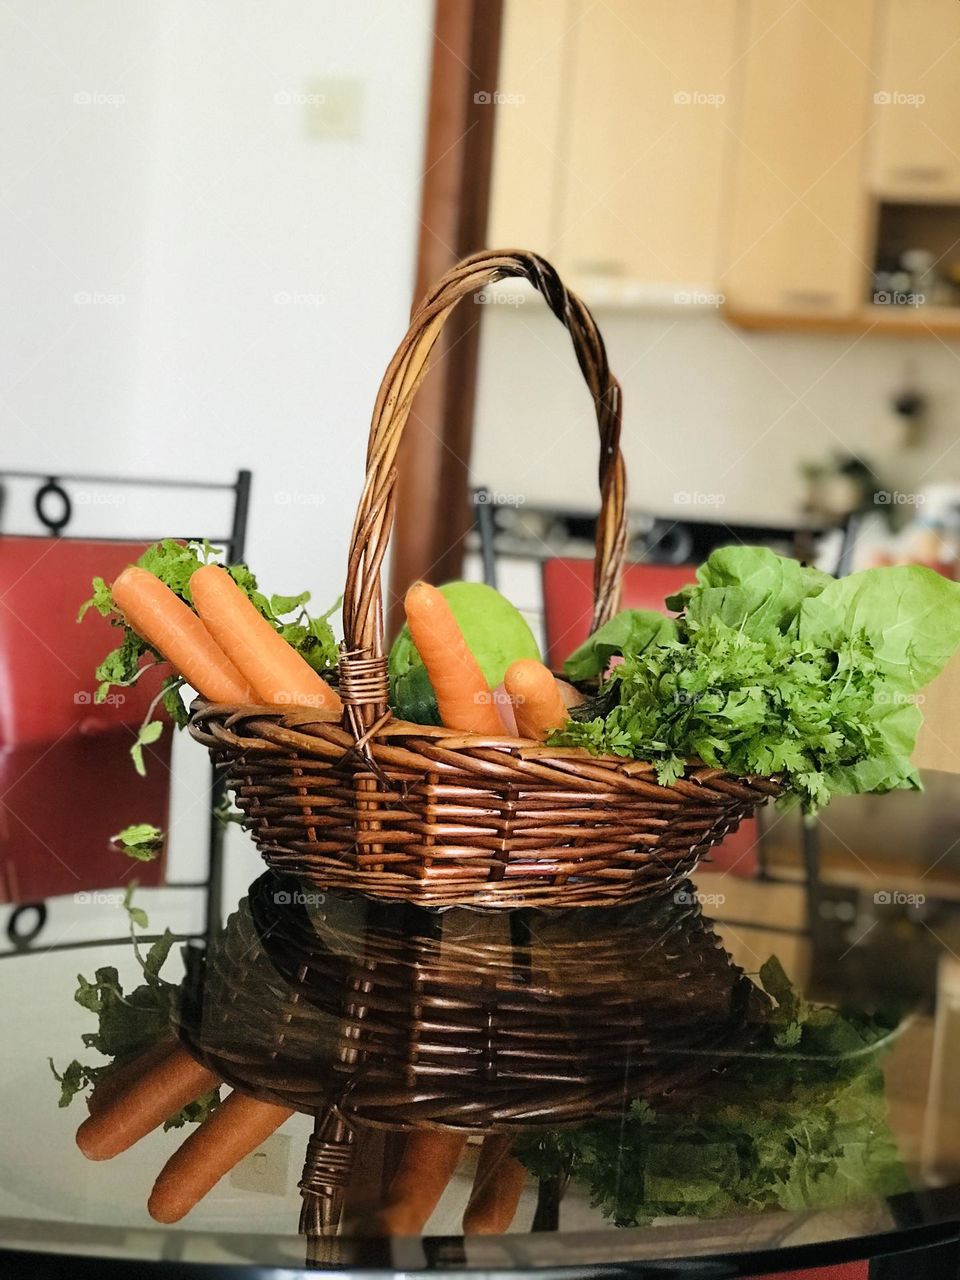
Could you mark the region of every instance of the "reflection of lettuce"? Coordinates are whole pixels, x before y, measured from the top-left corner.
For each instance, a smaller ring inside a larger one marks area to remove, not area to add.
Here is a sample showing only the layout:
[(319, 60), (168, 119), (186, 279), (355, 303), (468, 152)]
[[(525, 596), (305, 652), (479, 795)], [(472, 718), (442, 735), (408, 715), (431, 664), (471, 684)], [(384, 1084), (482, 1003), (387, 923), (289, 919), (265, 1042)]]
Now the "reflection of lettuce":
[(871, 569), (837, 581), (764, 548), (732, 547), (715, 551), (697, 573), (698, 580), (666, 601), (684, 613), (675, 621), (647, 611), (627, 611), (599, 630), (567, 660), (566, 672), (578, 680), (602, 673), (613, 655), (624, 655), (607, 684), (612, 706), (606, 715), (568, 725), (553, 741), (655, 761), (662, 782), (675, 780), (690, 756), (741, 775), (783, 776), (789, 798), (799, 797), (815, 808), (837, 794), (876, 792), (919, 785), (909, 760), (922, 717), (914, 699), (960, 645), (960, 585), (920, 566)]
[(909, 1189), (886, 1119), (883, 1077), (877, 1061), (895, 1020), (811, 1006), (797, 996), (774, 958), (761, 969), (761, 982), (777, 1004), (755, 1045), (678, 1111), (655, 1112), (645, 1101), (633, 1101), (622, 1120), (598, 1123), (577, 1131), (532, 1132), (517, 1142), (517, 1154), (537, 1177), (568, 1174), (589, 1191), (593, 1203), (620, 1226), (639, 1225), (661, 1216), (714, 1217), (779, 1209), (828, 1208)]

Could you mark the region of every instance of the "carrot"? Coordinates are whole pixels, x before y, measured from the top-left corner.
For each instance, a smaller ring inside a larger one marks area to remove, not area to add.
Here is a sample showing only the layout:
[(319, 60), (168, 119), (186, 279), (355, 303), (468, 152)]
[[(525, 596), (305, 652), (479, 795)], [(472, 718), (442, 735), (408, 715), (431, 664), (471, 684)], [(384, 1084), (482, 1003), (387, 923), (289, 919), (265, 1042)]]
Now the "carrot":
[(562, 727), (569, 718), (568, 713), (556, 681), (550, 671), (540, 662), (530, 659), (522, 659), (513, 663), (507, 671), (504, 680), (505, 687), (514, 704), (518, 732), (519, 736), (544, 741), (552, 731)]
[(198, 616), (163, 583), (147, 570), (129, 565), (112, 585), (113, 599), (128, 625), (156, 650), (208, 701), (230, 703), (249, 703), (257, 701), (248, 683), (221, 650)]
[(491, 1135), (484, 1138), (471, 1194), (463, 1219), (463, 1234), (500, 1234), (508, 1230), (514, 1219), (526, 1179), (526, 1168), (512, 1155), (510, 1138), (500, 1135)]
[(300, 654), (271, 626), (223, 569), (211, 563), (195, 571), (190, 578), (190, 592), (197, 611), (213, 638), (250, 684), (261, 701), (270, 705), (297, 705), (315, 708), (325, 720), (338, 720), (342, 714), (342, 703), (337, 693), (314, 671)]
[(242, 1159), (257, 1148), (293, 1114), (292, 1109), (254, 1099), (235, 1090), (185, 1141), (163, 1167), (155, 1183), (148, 1202), (148, 1213), (159, 1223), (174, 1223), (186, 1215), (211, 1189), (216, 1183)]
[(99, 1077), (87, 1100), (88, 1110), (92, 1113), (101, 1112), (148, 1069), (167, 1057), (176, 1046), (177, 1042), (173, 1036), (166, 1036), (132, 1058), (117, 1065), (113, 1065)]
[(124, 1151), (190, 1102), (219, 1084), (219, 1077), (195, 1060), (182, 1046), (178, 1045), (170, 1053), (141, 1074), (116, 1096), (94, 1111), (79, 1127), (76, 1140), (81, 1152), (91, 1160), (109, 1159)]
[(412, 1132), (406, 1142), (401, 1159), (387, 1193), (386, 1201), (374, 1220), (373, 1235), (410, 1236), (419, 1234), (435, 1208), (455, 1171), (466, 1143), (466, 1134), (442, 1131), (422, 1130)]
[(505, 733), (490, 689), (476, 660), (467, 645), (456, 619), (441, 592), (424, 582), (418, 582), (408, 590), (404, 601), (407, 621), (413, 641), (422, 659), (435, 693), (441, 720), (446, 727), (464, 732), (501, 736)]

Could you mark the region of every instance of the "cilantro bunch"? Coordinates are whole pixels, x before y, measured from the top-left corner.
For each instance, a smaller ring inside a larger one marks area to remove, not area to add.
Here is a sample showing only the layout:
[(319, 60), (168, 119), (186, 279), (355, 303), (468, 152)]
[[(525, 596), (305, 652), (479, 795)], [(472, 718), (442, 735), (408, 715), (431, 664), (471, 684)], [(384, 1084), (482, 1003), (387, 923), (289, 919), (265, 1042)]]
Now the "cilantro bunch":
[(516, 1155), (535, 1175), (542, 1178), (570, 1176), (589, 1191), (592, 1203), (619, 1226), (639, 1226), (663, 1216), (719, 1217), (782, 1209), (830, 1208), (908, 1190), (908, 1180), (886, 1121), (884, 1085), (879, 1059), (897, 1023), (892, 1014), (872, 1016), (808, 1004), (797, 995), (774, 957), (760, 971), (761, 984), (776, 1003), (752, 1048), (732, 1062), (720, 1078), (711, 1078), (709, 1091), (685, 1101), (681, 1109), (657, 1110), (639, 1098), (630, 1103), (621, 1119), (589, 1125), (579, 1130), (543, 1131), (522, 1135), (515, 1145)]
[(800, 800), (813, 810), (835, 795), (920, 786), (909, 760), (921, 719), (917, 695), (960, 645), (960, 585), (917, 565), (868, 570), (839, 580), (762, 548), (732, 547), (716, 551), (698, 571), (697, 581), (666, 601), (681, 613), (676, 619), (647, 611), (625, 611), (599, 630), (566, 661), (566, 674), (577, 681), (602, 675), (614, 655), (623, 657), (601, 691), (600, 704), (552, 738), (557, 744), (585, 746), (593, 752), (652, 760), (663, 784), (676, 780), (691, 757), (739, 775), (781, 776), (788, 802)]
[[(246, 565), (223, 566), (265, 620), (320, 673), (335, 667), (338, 658), (336, 642), (329, 618), (339, 606), (339, 601), (325, 614), (315, 618), (306, 611), (311, 593), (266, 596), (259, 588), (257, 579)], [(91, 607), (123, 631), (121, 643), (108, 653), (95, 670), (98, 687), (93, 699), (100, 704), (114, 687), (124, 688), (132, 685), (151, 667), (165, 660), (126, 625), (117, 610), (108, 584), (100, 576), (93, 579), (93, 595), (80, 607), (78, 622)], [(154, 575), (192, 608), (189, 584), (192, 573), (207, 563), (218, 562), (222, 552), (206, 541), (165, 539), (149, 547), (136, 564)], [(179, 728), (187, 724), (188, 712), (181, 691), (183, 681), (178, 675), (168, 674), (147, 713), (130, 752), (138, 773), (145, 773), (143, 748), (159, 739), (163, 730), (163, 722), (153, 717), (161, 704)]]

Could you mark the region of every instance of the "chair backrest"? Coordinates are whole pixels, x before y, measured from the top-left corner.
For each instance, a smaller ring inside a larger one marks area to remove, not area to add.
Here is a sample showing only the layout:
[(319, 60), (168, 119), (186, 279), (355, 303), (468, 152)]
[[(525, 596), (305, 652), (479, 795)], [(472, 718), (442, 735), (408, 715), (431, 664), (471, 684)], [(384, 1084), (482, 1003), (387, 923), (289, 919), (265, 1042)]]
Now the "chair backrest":
[(79, 724), (88, 735), (124, 725), (138, 726), (159, 685), (161, 676), (150, 673), (129, 689), (114, 693), (106, 704), (93, 704), (95, 666), (121, 640), (121, 631), (90, 609), (80, 625), (76, 621), (79, 605), (89, 597), (94, 574), (110, 580), (145, 550), (143, 544), (36, 537), (0, 537), (0, 748), (55, 741)]
[[(543, 565), (543, 605), (546, 660), (551, 669), (559, 670), (567, 656), (588, 637), (593, 605), (592, 584), (593, 564), (591, 560), (557, 557), (546, 560)], [(651, 609), (666, 613), (664, 598), (695, 579), (695, 566), (651, 564), (629, 564), (624, 571), (621, 600), (621, 608)]]
[[(89, 597), (94, 574), (110, 580), (143, 551), (143, 544), (0, 536), (0, 902), (35, 902), (60, 894), (83, 892), (118, 884), (130, 870), (125, 858), (112, 844), (112, 836), (132, 822), (149, 822), (166, 829), (169, 809), (171, 732), (145, 749), (147, 776), (138, 777), (130, 757), (130, 746), (163, 677), (162, 669), (145, 675), (132, 688), (112, 691), (104, 704), (94, 704), (95, 667), (120, 640), (122, 632), (91, 609), (79, 626), (76, 620), (79, 605)], [(143, 886), (163, 882), (164, 859), (138, 865), (137, 878)]]

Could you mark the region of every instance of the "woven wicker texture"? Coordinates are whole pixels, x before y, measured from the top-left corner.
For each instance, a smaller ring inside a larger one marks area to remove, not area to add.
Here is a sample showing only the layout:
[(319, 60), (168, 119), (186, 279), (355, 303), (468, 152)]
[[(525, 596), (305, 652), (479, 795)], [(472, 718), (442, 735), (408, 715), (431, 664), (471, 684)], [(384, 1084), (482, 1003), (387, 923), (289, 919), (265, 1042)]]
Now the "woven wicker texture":
[(537, 288), (568, 331), (595, 408), (600, 442), (600, 512), (596, 535), (594, 628), (616, 611), (625, 545), (625, 476), (620, 446), (621, 396), (593, 318), (580, 300), (566, 290), (548, 262), (528, 252), (478, 253), (447, 273), (420, 305), (385, 375), (374, 409), (367, 455), (367, 473), (351, 541), (343, 603), (345, 640), (338, 680), (346, 711), (343, 726), (315, 722), (308, 711), (196, 704), (190, 729), (222, 765), (259, 848), (271, 867), (306, 877), (319, 887), (338, 887), (425, 906), (538, 907), (605, 906), (661, 890), (692, 870), (704, 852), (779, 787), (770, 779), (739, 779), (695, 762), (670, 786), (660, 787), (650, 764), (544, 746), (513, 738), (484, 738), (392, 720), (387, 704), (380, 571), (393, 523), (396, 453), (411, 404), (444, 321), (456, 303), (503, 277), (521, 277)]
[(317, 909), (297, 903), (297, 885), (269, 874), (257, 881), (207, 960), (205, 980), (183, 1003), (181, 1033), (193, 1052), (236, 1087), (302, 1111), (391, 1128), (438, 1127), (486, 1131), (570, 1124), (620, 1113), (627, 1100), (644, 1096), (662, 1106), (677, 1100), (749, 1043), (764, 999), (722, 948), (688, 886), (654, 903), (601, 912), (431, 913), (332, 895)]

